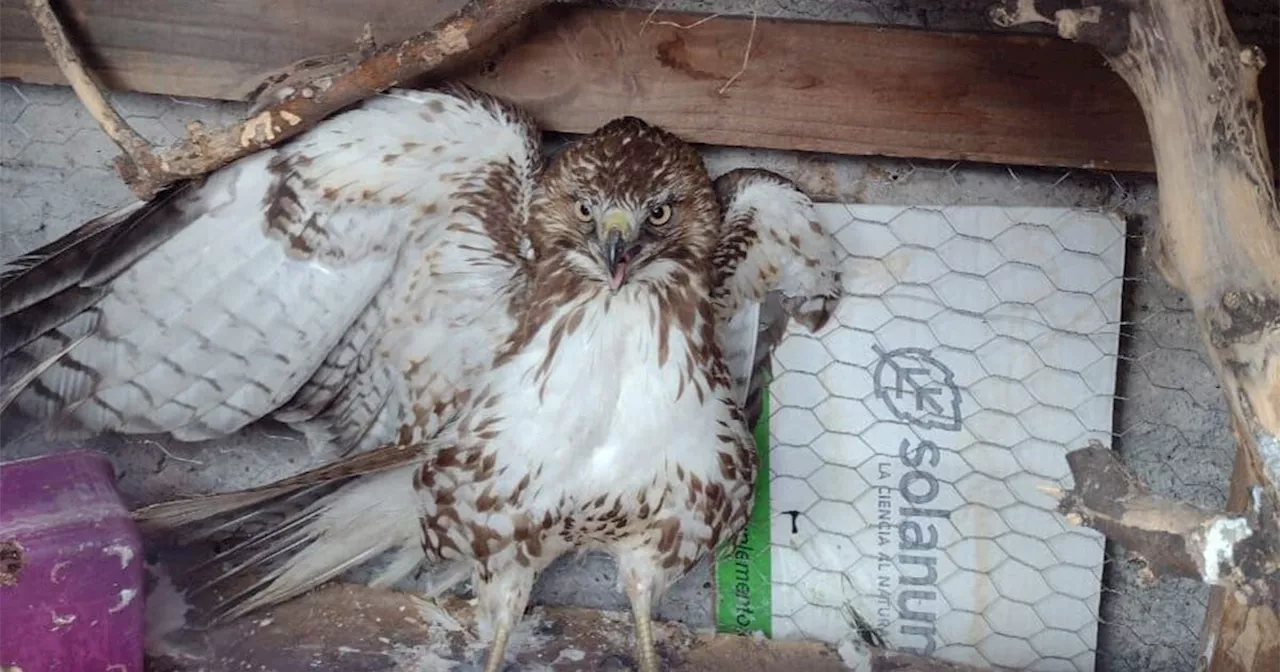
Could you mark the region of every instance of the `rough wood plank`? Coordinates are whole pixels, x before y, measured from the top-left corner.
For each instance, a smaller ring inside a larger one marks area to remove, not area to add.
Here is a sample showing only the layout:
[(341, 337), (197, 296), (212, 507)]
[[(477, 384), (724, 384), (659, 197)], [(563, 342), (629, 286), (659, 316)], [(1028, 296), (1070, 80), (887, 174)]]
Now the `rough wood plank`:
[[(316, 669), (377, 672), (465, 669), (481, 660), (486, 645), (471, 634), (473, 608), (464, 600), (453, 598), (432, 604), (407, 593), (368, 588), (360, 585), (334, 583), (253, 616), (207, 630), (172, 631), (150, 640), (148, 668), (154, 672), (270, 670), (277, 672), (308, 672)], [(627, 613), (570, 607), (535, 607), (513, 634), (509, 656), (518, 668), (593, 671), (634, 669), (631, 616)], [(847, 668), (833, 647), (814, 642), (772, 640), (694, 632), (677, 623), (655, 622), (655, 634), (663, 669), (708, 672), (731, 669), (737, 672), (836, 672)], [(876, 649), (861, 658), (865, 672), (980, 672), (976, 668)], [(162, 609), (155, 594), (148, 597), (149, 614)]]
[[(752, 26), (749, 19), (719, 17), (686, 30), (662, 22), (691, 23), (697, 16), (660, 13), (646, 26), (647, 12), (603, 8), (557, 7), (548, 12), (529, 37), (470, 79), (477, 85), (528, 106), (550, 131), (584, 132), (619, 114), (638, 114), (703, 143), (857, 154), (1149, 171), (1154, 165), (1141, 111), (1122, 81), (1089, 48), (1038, 36), (943, 33), (840, 24), (760, 20), (747, 69), (723, 95), (717, 91), (739, 70)], [(381, 43), (409, 34), (443, 15), (458, 0), (424, 3), (378, 0), (358, 13), (336, 0), (293, 0), (276, 4), (252, 0), (120, 0), (108, 3), (73, 0), (61, 3), (110, 87), (168, 94), (237, 99), (256, 89), (263, 77), (303, 57), (350, 50), (367, 19)], [(0, 76), (45, 83), (61, 82), (19, 0), (0, 0), (5, 39), (0, 44)]]
[[(401, 41), (432, 26), (462, 7), (466, 0), (430, 0), (410, 3), (403, 0), (364, 0), (358, 8), (344, 0), (112, 0), (108, 2), (88, 0), (61, 0), (53, 5), (96, 73), (110, 89), (232, 100), (244, 99), (269, 75), (299, 60), (353, 51), (368, 22), (370, 33), (379, 45)], [(38, 83), (66, 83), (49, 54), (23, 0), (0, 0), (0, 24), (5, 34), (0, 42), (0, 76)]]
[[(530, 30), (530, 37), (469, 79), (474, 85), (518, 102), (554, 131), (587, 132), (617, 115), (633, 114), (663, 125), (698, 143), (816, 152), (1154, 172), (1155, 165), (1143, 112), (1129, 89), (1097, 52), (1083, 45), (1038, 36), (978, 33), (948, 33), (873, 26), (796, 21), (760, 21), (753, 38), (749, 65), (723, 95), (719, 90), (739, 71), (752, 26), (748, 18), (716, 18), (686, 30), (669, 24), (690, 26), (706, 16), (658, 13), (649, 21), (647, 13), (553, 5)], [(1258, 84), (1264, 93), (1264, 125), (1273, 148), (1280, 138), (1280, 52), (1273, 46)]]
[[(520, 102), (542, 120), (564, 130), (585, 131), (618, 114), (636, 114), (700, 142), (842, 153), (1147, 170), (1152, 162), (1139, 108), (1120, 80), (1089, 49), (1040, 37), (944, 33), (795, 21), (758, 23), (747, 68), (723, 96), (719, 91), (741, 67), (751, 23), (745, 19), (714, 19), (692, 29), (650, 24), (641, 34), (644, 13), (554, 7), (533, 39), (517, 46), (489, 75), (473, 78), (476, 84)], [(699, 17), (675, 15), (657, 19), (688, 25)]]

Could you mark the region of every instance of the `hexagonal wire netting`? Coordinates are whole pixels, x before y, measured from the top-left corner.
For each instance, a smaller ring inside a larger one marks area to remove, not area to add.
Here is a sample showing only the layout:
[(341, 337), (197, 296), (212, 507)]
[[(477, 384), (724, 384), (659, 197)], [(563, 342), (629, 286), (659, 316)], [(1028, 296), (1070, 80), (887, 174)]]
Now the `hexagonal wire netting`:
[[(834, 638), (839, 636), (841, 602), (823, 605), (823, 580), (839, 583), (841, 571), (874, 577), (879, 555), (888, 547), (874, 521), (879, 501), (896, 498), (949, 513), (949, 524), (938, 519), (940, 557), (919, 556), (937, 571), (938, 607), (939, 654), (1021, 668), (1043, 658), (1077, 661), (1076, 668), (1090, 667), (1100, 539), (1063, 525), (1051, 512), (1053, 501), (1039, 487), (1065, 480), (1064, 451), (1088, 438), (1107, 439), (1110, 431), (1116, 335), (1124, 241), (1116, 221), (1060, 209), (939, 208), (823, 206), (826, 222), (849, 255), (845, 266), (848, 297), (835, 314), (840, 324), (813, 338), (794, 330), (776, 351), (773, 393), (774, 507), (796, 513), (791, 532), (775, 539), (775, 632)], [(914, 440), (934, 440), (941, 450), (927, 475), (884, 458)], [(840, 535), (849, 535), (865, 561), (848, 566)], [(882, 495), (870, 482), (894, 487), (899, 478), (915, 479), (900, 492)], [(886, 524), (909, 524), (887, 505)], [(921, 400), (923, 378), (939, 386)], [(905, 431), (923, 424), (936, 431)], [(799, 520), (816, 527), (807, 536)]]
[[(1112, 445), (1153, 489), (1206, 507), (1223, 505), (1232, 455), (1224, 405), (1185, 300), (1162, 279), (1141, 252), (1142, 227), (1156, 214), (1151, 180), (1093, 172), (1038, 170), (871, 159), (799, 157), (768, 152), (707, 149), (708, 162), (716, 173), (732, 165), (763, 164), (799, 178), (802, 184), (835, 185), (838, 198), (893, 205), (976, 205), (1081, 207), (1129, 215), (1123, 306), (1119, 316), (1107, 314), (1107, 326), (1119, 332), (1119, 365)], [(0, 156), (4, 169), (0, 197), (3, 220), (0, 255), (8, 260), (131, 198), (107, 164), (115, 152), (66, 88), (0, 85)], [(1097, 639), (1097, 670), (1193, 669), (1207, 590), (1189, 581), (1167, 580), (1145, 587), (1121, 550), (1108, 549)], [(243, 106), (128, 94), (112, 94), (130, 123), (145, 135), (162, 143), (182, 134), (187, 121), (223, 124), (239, 116)], [(1022, 274), (1019, 267), (995, 265), (975, 271), (944, 300), (954, 306), (966, 306), (971, 313), (950, 313), (940, 328), (949, 334), (974, 334), (956, 350), (981, 353), (986, 332), (978, 318), (992, 299), (980, 287), (990, 273)], [(1020, 394), (1003, 393), (1016, 381), (1051, 405), (1070, 390), (1036, 384), (1044, 369), (993, 372), (970, 393), (1016, 399)], [(1034, 605), (1013, 606), (992, 625), (1035, 646), (1035, 634), (1020, 629), (1036, 610)], [(867, 379), (829, 374), (824, 389), (852, 398), (867, 399)], [(1016, 449), (1007, 458), (1024, 468), (1041, 474), (1054, 469), (1035, 463), (1034, 451)], [(895, 318), (868, 308), (857, 315), (866, 331), (871, 323)], [(1062, 365), (1057, 370), (1080, 374), (1064, 385), (1090, 384), (1088, 369)], [(1015, 278), (1011, 286), (1031, 294), (1039, 289), (1034, 278)], [(906, 292), (885, 302), (926, 303), (931, 298)], [(957, 497), (964, 498), (972, 483), (956, 483)], [(973, 245), (978, 238), (956, 238), (954, 246)], [(932, 233), (925, 230), (900, 232), (904, 238)], [(1027, 525), (1045, 525), (1028, 511)], [(987, 455), (984, 460), (998, 464), (999, 456)], [(1095, 417), (1106, 410), (1090, 408)], [(1048, 549), (1062, 558), (1062, 549)]]
[[(1148, 470), (1151, 433), (1187, 440), (1187, 405), (1209, 413), (1215, 400), (1213, 377), (1196, 349), (1142, 346), (1139, 338), (1187, 339), (1185, 332), (1151, 334), (1147, 324), (1176, 315), (1166, 307), (1153, 308), (1155, 283), (1142, 259), (1131, 255), (1127, 277), (1122, 276), (1128, 242), (1122, 220), (1058, 210), (846, 206), (847, 215), (827, 206), (825, 220), (850, 257), (849, 297), (836, 314), (841, 325), (812, 337), (795, 328), (775, 353), (772, 431), (774, 511), (792, 514), (789, 530), (774, 519), (774, 632), (838, 640), (844, 602), (822, 596), (836, 594), (844, 573), (875, 577), (877, 542), (873, 461), (903, 437), (901, 413), (885, 411), (886, 393), (875, 380), (901, 344), (928, 344), (912, 365), (946, 367), (954, 378), (964, 426), (953, 436), (921, 435), (950, 447), (964, 464), (949, 464), (946, 450), (937, 469), (958, 477), (942, 481), (929, 505), (953, 510), (937, 564), (937, 608), (938, 654), (979, 664), (1045, 669), (1092, 669), (1098, 538), (1061, 523), (1041, 485), (1070, 482), (1061, 454), (1094, 438), (1134, 449), (1140, 473)], [(1204, 599), (1198, 586), (1169, 584), (1179, 617), (1153, 628), (1142, 614), (1155, 594), (1123, 589), (1103, 597), (1099, 669), (1193, 666), (1196, 621), (1184, 604)], [(1194, 369), (1204, 390), (1199, 397), (1148, 366), (1153, 361)], [(1113, 419), (1117, 358), (1121, 366), (1121, 392), (1128, 408)], [(1110, 582), (1128, 585), (1131, 567), (1113, 566)], [(1138, 319), (1121, 319), (1121, 288), (1129, 284), (1129, 313)], [(861, 562), (845, 561), (852, 545), (862, 552)], [(1220, 501), (1224, 480), (1212, 483), (1214, 499)], [(1210, 432), (1213, 425), (1201, 416), (1195, 428)], [(1210, 505), (1203, 491), (1189, 498)], [(1187, 497), (1186, 488), (1167, 489)]]

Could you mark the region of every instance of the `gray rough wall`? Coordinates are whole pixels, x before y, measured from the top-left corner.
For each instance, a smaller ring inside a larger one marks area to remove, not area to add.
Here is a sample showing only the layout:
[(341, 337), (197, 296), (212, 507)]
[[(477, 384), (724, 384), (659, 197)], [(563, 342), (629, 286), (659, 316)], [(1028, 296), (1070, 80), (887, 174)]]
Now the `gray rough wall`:
[[(745, 165), (767, 166), (849, 200), (890, 204), (968, 204), (1076, 206), (1120, 211), (1132, 216), (1119, 389), (1114, 447), (1154, 489), (1206, 507), (1223, 504), (1233, 451), (1224, 405), (1184, 299), (1164, 282), (1141, 252), (1141, 231), (1156, 218), (1154, 182), (1148, 178), (1086, 171), (1064, 171), (708, 148), (705, 156), (714, 173)], [(8, 260), (132, 199), (108, 165), (115, 151), (67, 89), (3, 83), (0, 87), (0, 259)], [(286, 430), (256, 426), (231, 439), (192, 445), (134, 437), (111, 437), (93, 444), (113, 455), (126, 497), (138, 504), (182, 493), (219, 490), (261, 483), (313, 465), (304, 445)], [(1122, 549), (1109, 549), (1099, 640), (1098, 670), (1192, 670), (1207, 591), (1193, 582), (1167, 579), (1153, 587), (1138, 586), (1136, 568), (1127, 563)], [(982, 30), (986, 1), (821, 2), (816, 0), (689, 0), (660, 3), (650, 0), (615, 4), (761, 16), (895, 24), (941, 29)], [(111, 97), (138, 131), (161, 143), (185, 134), (185, 122), (198, 119), (209, 125), (228, 123), (243, 111), (242, 105), (117, 93)], [(536, 600), (625, 609), (610, 560), (590, 556), (560, 563), (541, 580)], [(707, 626), (711, 623), (710, 578), (705, 566), (686, 578), (661, 607), (660, 616)], [(1227, 3), (1243, 40), (1275, 40), (1279, 10), (1275, 2), (1238, 0)], [(5, 447), (4, 458), (75, 447), (28, 442)]]

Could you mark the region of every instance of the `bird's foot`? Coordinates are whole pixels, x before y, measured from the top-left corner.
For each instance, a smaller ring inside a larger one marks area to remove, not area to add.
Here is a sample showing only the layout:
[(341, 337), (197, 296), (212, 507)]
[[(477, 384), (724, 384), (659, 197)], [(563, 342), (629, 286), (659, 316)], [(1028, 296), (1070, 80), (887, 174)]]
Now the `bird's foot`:
[(509, 636), (509, 626), (503, 623), (499, 623), (495, 628), (494, 638), (487, 655), (484, 668), (484, 672), (499, 672), (502, 670)]
[(659, 672), (658, 659), (653, 633), (651, 613), (652, 611), (651, 590), (646, 586), (628, 582), (627, 591), (633, 612), (636, 640), (636, 655), (639, 672)]

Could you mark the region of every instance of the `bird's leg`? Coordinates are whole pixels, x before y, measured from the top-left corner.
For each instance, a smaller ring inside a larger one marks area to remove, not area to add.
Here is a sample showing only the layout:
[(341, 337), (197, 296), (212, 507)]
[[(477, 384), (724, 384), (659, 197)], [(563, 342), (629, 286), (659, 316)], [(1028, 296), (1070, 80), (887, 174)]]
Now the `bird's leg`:
[(484, 668), (484, 672), (498, 672), (502, 669), (511, 626), (504, 622), (495, 624), (494, 638), (488, 651)]
[(511, 563), (494, 572), (488, 578), (476, 577), (477, 616), (482, 636), (487, 629), (492, 635), (492, 641), (485, 661), (484, 672), (498, 672), (502, 669), (511, 632), (522, 617), (528, 603), (536, 575), (532, 569)]
[(626, 582), (626, 591), (633, 611), (636, 641), (636, 654), (639, 665), (639, 672), (659, 672), (658, 661), (652, 627), (652, 608), (653, 588), (651, 583), (630, 578)]

